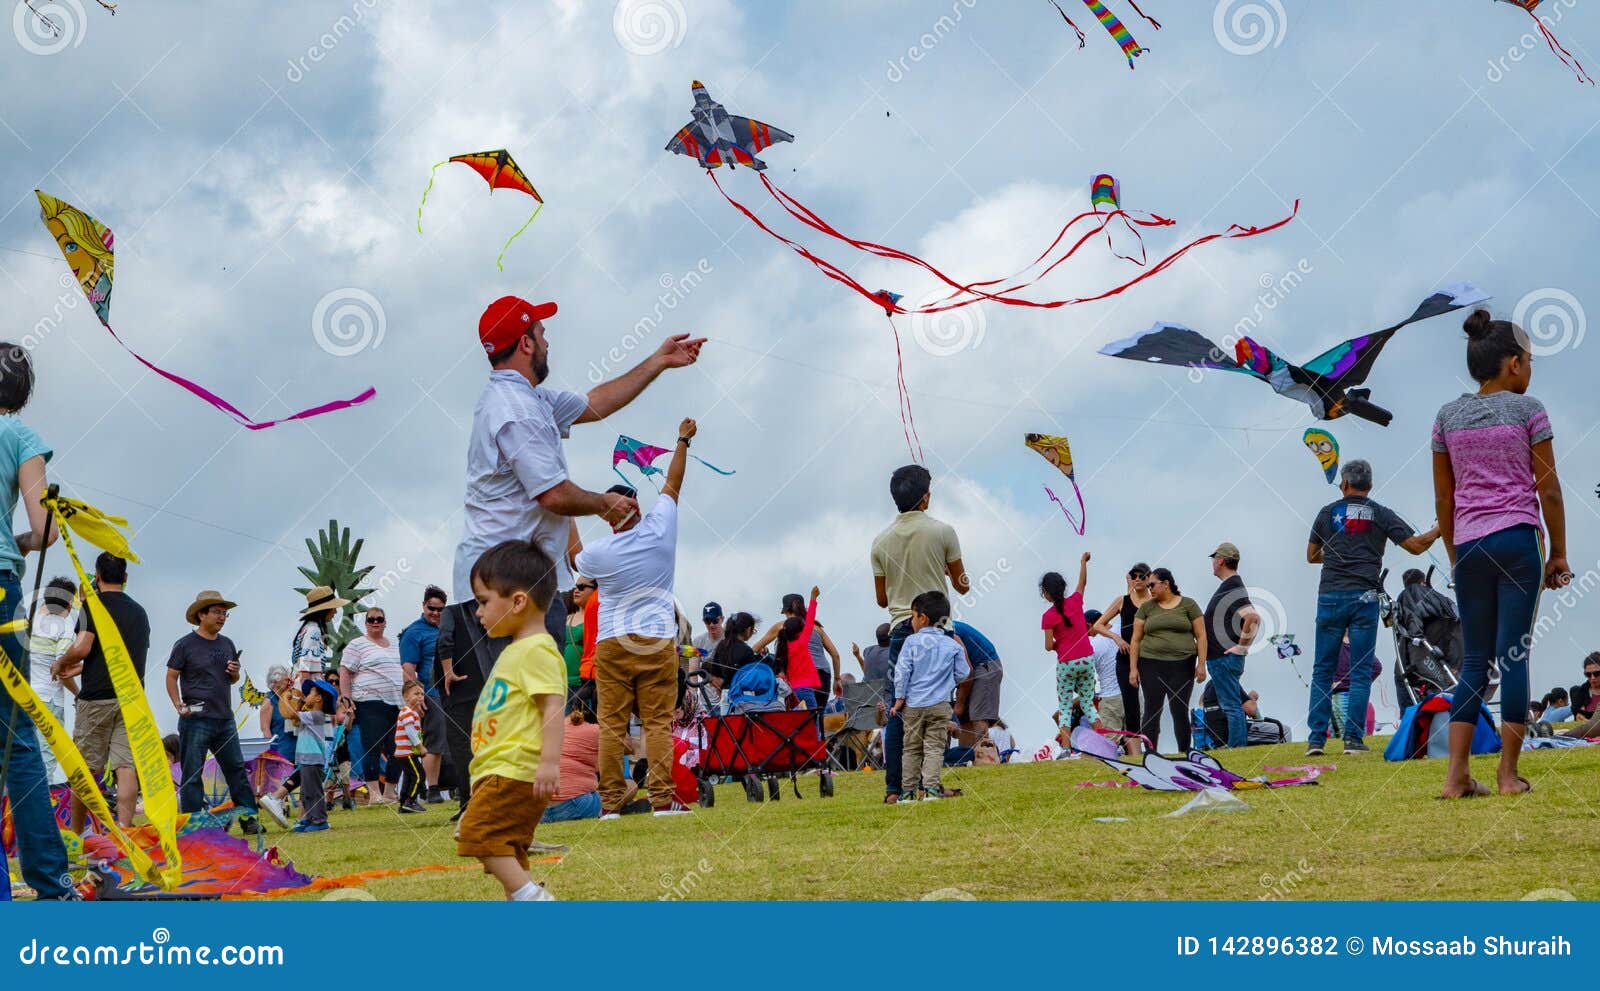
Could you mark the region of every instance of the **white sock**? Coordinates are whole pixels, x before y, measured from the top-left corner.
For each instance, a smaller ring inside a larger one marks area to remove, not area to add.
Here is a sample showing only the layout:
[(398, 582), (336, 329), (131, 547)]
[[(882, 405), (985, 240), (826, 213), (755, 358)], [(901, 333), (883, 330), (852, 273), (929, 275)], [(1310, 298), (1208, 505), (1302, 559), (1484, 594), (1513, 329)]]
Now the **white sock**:
[(508, 900), (515, 901), (525, 901), (534, 900), (539, 887), (536, 883), (531, 880), (511, 894)]

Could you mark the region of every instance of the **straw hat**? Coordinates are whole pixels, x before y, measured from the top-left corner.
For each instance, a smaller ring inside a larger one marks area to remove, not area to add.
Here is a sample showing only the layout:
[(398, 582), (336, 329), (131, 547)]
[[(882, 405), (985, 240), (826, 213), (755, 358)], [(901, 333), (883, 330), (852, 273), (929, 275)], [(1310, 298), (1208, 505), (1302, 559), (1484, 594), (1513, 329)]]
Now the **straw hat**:
[(237, 603), (225, 599), (218, 590), (204, 590), (199, 593), (193, 603), (189, 605), (185, 613), (187, 622), (191, 625), (198, 625), (198, 614), (205, 609), (215, 605), (220, 605), (227, 609), (235, 608)]
[(300, 614), (301, 619), (309, 618), (313, 614), (340, 608), (351, 601), (337, 596), (333, 589), (327, 586), (318, 586), (306, 591), (307, 606)]

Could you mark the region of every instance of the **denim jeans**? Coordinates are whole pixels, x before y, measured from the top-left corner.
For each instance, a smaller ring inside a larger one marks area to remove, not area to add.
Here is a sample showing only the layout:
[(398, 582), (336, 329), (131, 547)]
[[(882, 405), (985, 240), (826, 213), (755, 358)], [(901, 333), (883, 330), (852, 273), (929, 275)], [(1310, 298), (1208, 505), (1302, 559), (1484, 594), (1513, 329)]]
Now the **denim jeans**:
[[(889, 715), (883, 728), (882, 735), (886, 795), (899, 795), (902, 787), (902, 772), (904, 725), (900, 715)], [(909, 620), (902, 620), (891, 627), (890, 640), (891, 678), (903, 645), (913, 631)], [(892, 708), (892, 697), (887, 704)]]
[[(50, 792), (40, 749), (42, 745), (32, 720), (7, 694), (0, 698), (0, 765), (5, 768), (0, 783), (10, 799), (23, 878), (40, 899), (59, 899), (76, 897), (66, 876), (69, 862), (52, 808)], [(16, 633), (0, 634), (0, 647), (26, 679), (28, 660)], [(0, 573), (6, 611), (23, 602), (20, 582), (14, 572), (6, 571)], [(0, 850), (0, 870), (8, 870), (3, 850)]]
[(256, 815), (257, 803), (246, 774), (237, 730), (231, 716), (220, 718), (205, 718), (197, 716), (179, 716), (179, 729), (182, 781), (179, 791), (179, 810), (187, 814), (201, 811), (208, 805), (203, 783), (204, 766), (208, 752), (214, 756), (227, 784), (233, 804), (251, 818)]
[(1348, 633), (1350, 644), (1348, 711), (1361, 714), (1360, 719), (1345, 720), (1344, 739), (1351, 742), (1362, 742), (1365, 714), (1369, 701), (1379, 616), (1379, 605), (1377, 591), (1328, 591), (1319, 594), (1316, 621), (1315, 657), (1308, 715), (1308, 743), (1325, 743), (1332, 716), (1331, 692), (1343, 637)]
[[(394, 737), (399, 707), (379, 700), (356, 701), (356, 723), (359, 734), (359, 751), (352, 751), (354, 763), (360, 766), (363, 780), (368, 784), (372, 794), (376, 794), (376, 783), (385, 778), (385, 762), (394, 755)], [(393, 778), (398, 778), (397, 768)]]
[(1459, 684), (1453, 696), (1451, 721), (1476, 725), (1489, 680), (1488, 666), (1491, 658), (1499, 665), (1501, 714), (1505, 723), (1526, 724), (1529, 699), (1529, 657), (1533, 623), (1538, 611), (1545, 563), (1538, 529), (1524, 523), (1457, 546), (1455, 575), (1456, 595), (1461, 617), (1464, 655)]
[(1245, 665), (1244, 655), (1226, 654), (1224, 656), (1207, 661), (1206, 669), (1214, 684), (1219, 706), (1226, 719), (1228, 727), (1226, 745), (1230, 748), (1244, 747), (1248, 745), (1248, 723), (1242, 707), (1243, 695), (1241, 681)]
[(592, 791), (546, 806), (542, 814), (541, 823), (548, 823), (589, 819), (598, 819), (601, 814), (601, 804), (598, 791)]

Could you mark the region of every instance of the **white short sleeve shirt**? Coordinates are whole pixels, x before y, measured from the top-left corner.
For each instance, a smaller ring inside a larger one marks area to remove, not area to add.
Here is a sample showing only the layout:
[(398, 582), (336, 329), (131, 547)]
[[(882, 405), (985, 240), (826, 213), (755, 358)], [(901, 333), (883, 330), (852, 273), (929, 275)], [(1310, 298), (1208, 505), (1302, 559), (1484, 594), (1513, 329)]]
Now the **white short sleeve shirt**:
[(578, 571), (596, 582), (599, 599), (599, 625), (597, 641), (627, 636), (672, 639), (679, 634), (673, 593), (678, 522), (677, 501), (663, 494), (635, 528), (587, 544), (576, 560)]

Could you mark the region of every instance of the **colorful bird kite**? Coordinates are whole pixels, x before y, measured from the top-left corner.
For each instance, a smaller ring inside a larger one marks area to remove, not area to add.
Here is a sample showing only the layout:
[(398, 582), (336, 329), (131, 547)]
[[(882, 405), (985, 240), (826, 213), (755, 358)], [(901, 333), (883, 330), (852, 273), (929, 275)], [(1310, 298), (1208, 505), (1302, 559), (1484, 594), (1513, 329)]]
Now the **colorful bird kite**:
[[(1298, 212), (1298, 200), (1291, 214), (1265, 227), (1230, 226), (1225, 232), (1206, 234), (1180, 247), (1137, 276), (1111, 288), (1086, 296), (1036, 301), (1015, 295), (1050, 274), (1075, 254), (1080, 247), (1118, 218), (1136, 227), (1170, 227), (1176, 221), (1152, 214), (1136, 218), (1121, 210), (1092, 209), (1074, 216), (1063, 226), (1043, 252), (1014, 276), (967, 282), (955, 279), (920, 257), (900, 249), (846, 235), (802, 203), (777, 187), (765, 174), (765, 165), (753, 153), (791, 135), (777, 128), (732, 115), (705, 94), (703, 85), (695, 82), (695, 121), (678, 132), (666, 149), (695, 158), (726, 201), (762, 231), (800, 255), (825, 275), (890, 313), (938, 313), (988, 301), (1010, 305), (1048, 309), (1102, 300), (1119, 294), (1166, 269), (1194, 248), (1217, 240), (1247, 238), (1274, 231), (1290, 222)], [(942, 297), (909, 309), (880, 290), (869, 290), (839, 265), (821, 257), (802, 244), (776, 230), (728, 193), (716, 175), (721, 164), (744, 164), (754, 170), (766, 191), (789, 217), (813, 231), (876, 257), (909, 263), (927, 272), (952, 291)], [(1086, 220), (1094, 226), (1070, 239), (1075, 225)]]
[[(1134, 68), (1134, 59), (1149, 50), (1137, 42), (1120, 19), (1099, 0), (1083, 0), (1084, 4), (1116, 42), (1127, 59), (1130, 70)], [(1085, 35), (1055, 0), (1051, 0), (1061, 17), (1077, 35), (1080, 49), (1085, 46)], [(1157, 30), (1161, 30), (1161, 24), (1144, 13), (1133, 0), (1129, 0), (1130, 6)]]
[(250, 676), (246, 673), (240, 687), (240, 697), (241, 705), (256, 708), (265, 702), (267, 697), (266, 693), (255, 687), (251, 681)]
[(1580, 63), (1559, 41), (1551, 30), (1546, 18), (1540, 16), (1536, 10), (1543, 0), (1497, 0), (1520, 8), (1527, 12), (1534, 21), (1541, 35), (1552, 52), (1565, 65), (1574, 72), (1579, 81), (1595, 85), (1594, 79), (1588, 75)]
[(543, 200), (524, 172), (504, 148), (455, 156), (432, 166), (429, 181), (418, 208), (417, 229), (422, 232), (421, 221), (423, 208), (434, 181), (435, 172), (445, 164), (458, 163), (466, 165), (482, 177), (490, 185), (491, 193), (498, 188), (511, 189), (531, 196), (538, 205), (523, 225), (505, 242), (496, 261), (498, 270), (503, 271), (503, 259), (507, 249), (528, 227), (542, 210)]
[(1324, 472), (1326, 480), (1331, 484), (1335, 481), (1339, 466), (1339, 447), (1337, 439), (1329, 432), (1319, 427), (1310, 427), (1303, 433), (1303, 443), (1316, 457)]
[[(653, 462), (661, 456), (673, 453), (671, 449), (650, 445), (625, 435), (619, 435), (613, 451), (613, 469), (625, 483), (630, 484), (628, 479), (620, 470), (619, 465), (624, 462), (631, 464), (647, 478), (663, 474), (663, 470), (654, 466)], [(721, 469), (693, 455), (688, 456), (721, 476), (731, 476), (737, 472)]]
[(261, 430), (283, 422), (309, 418), (365, 403), (376, 394), (371, 387), (349, 400), (339, 400), (312, 407), (275, 420), (255, 421), (232, 404), (195, 382), (159, 367), (128, 347), (109, 323), (109, 309), (114, 277), (114, 236), (109, 228), (83, 211), (49, 194), (35, 190), (41, 206), (41, 219), (61, 251), (75, 278), (101, 323), (118, 343), (144, 367), (228, 414), (248, 430)]
[(1290, 778), (1271, 780), (1264, 777), (1246, 778), (1224, 769), (1214, 758), (1198, 750), (1191, 750), (1186, 758), (1171, 759), (1154, 752), (1153, 746), (1146, 749), (1141, 764), (1123, 761), (1116, 743), (1090, 728), (1079, 725), (1071, 733), (1071, 750), (1099, 760), (1131, 781), (1149, 790), (1176, 792), (1198, 792), (1213, 788), (1237, 791), (1314, 784), (1320, 768), (1301, 769), (1301, 775)]
[(1419, 304), (1413, 314), (1393, 326), (1340, 343), (1302, 366), (1290, 364), (1249, 337), (1240, 338), (1231, 357), (1208, 338), (1182, 325), (1161, 322), (1138, 334), (1106, 345), (1099, 353), (1130, 360), (1246, 374), (1268, 384), (1281, 395), (1304, 402), (1318, 419), (1330, 420), (1349, 414), (1387, 427), (1393, 414), (1369, 402), (1370, 390), (1354, 388), (1365, 381), (1381, 351), (1395, 333), (1406, 325), (1486, 301), (1490, 297), (1470, 283), (1457, 283), (1431, 295)]
[(1046, 485), (1044, 489), (1050, 499), (1058, 505), (1076, 533), (1081, 536), (1085, 533), (1086, 515), (1083, 499), (1076, 481), (1071, 449), (1067, 437), (1029, 433), (1025, 437), (1026, 446), (1040, 454), (1051, 464), (1071, 483), (1078, 502), (1078, 517), (1074, 517), (1059, 497)]

